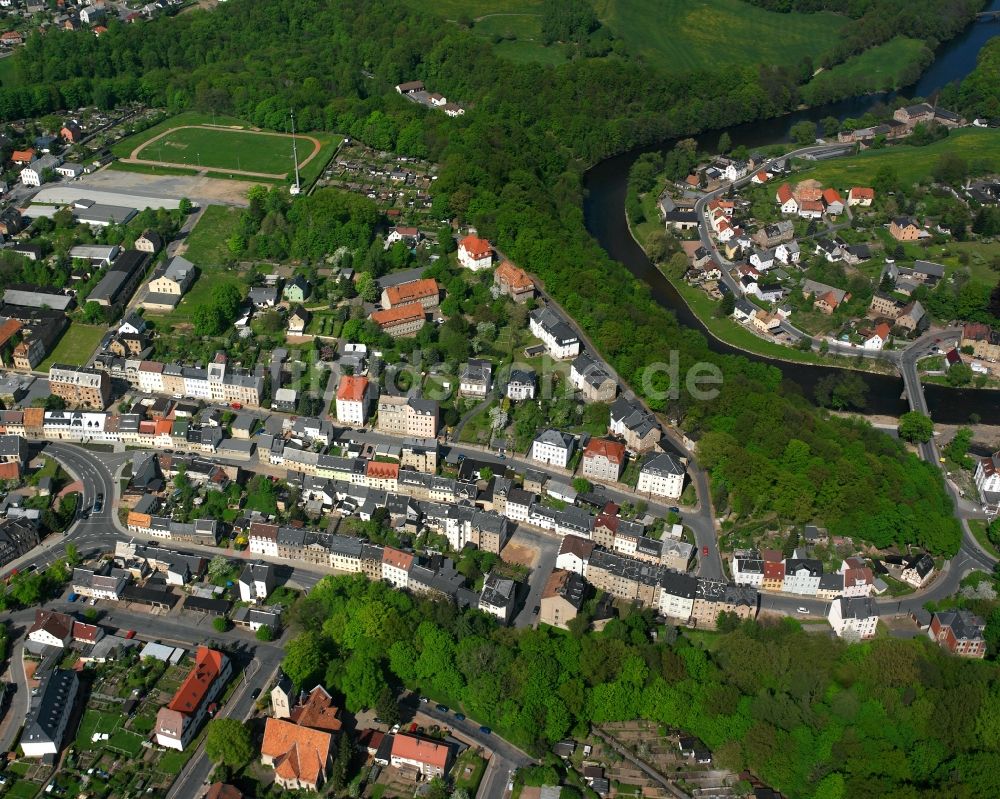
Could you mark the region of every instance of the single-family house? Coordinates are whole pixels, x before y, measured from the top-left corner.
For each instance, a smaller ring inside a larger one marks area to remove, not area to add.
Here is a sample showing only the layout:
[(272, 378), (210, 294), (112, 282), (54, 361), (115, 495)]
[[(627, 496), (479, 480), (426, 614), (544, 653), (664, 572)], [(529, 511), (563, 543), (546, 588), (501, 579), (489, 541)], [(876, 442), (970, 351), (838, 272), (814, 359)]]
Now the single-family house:
[(468, 235), (459, 241), (457, 257), (460, 265), (474, 271), (491, 268), (492, 264), (492, 247), (489, 242), (474, 235)]

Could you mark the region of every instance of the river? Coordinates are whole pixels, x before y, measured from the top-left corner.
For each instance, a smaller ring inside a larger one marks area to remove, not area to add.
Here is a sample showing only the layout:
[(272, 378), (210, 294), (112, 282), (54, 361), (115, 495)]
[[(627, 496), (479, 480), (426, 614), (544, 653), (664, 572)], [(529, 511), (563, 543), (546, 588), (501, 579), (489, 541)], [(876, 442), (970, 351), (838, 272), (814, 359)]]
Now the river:
[[(806, 396), (812, 398), (816, 382), (831, 373), (831, 367), (796, 364), (745, 353), (719, 341), (710, 335), (670, 283), (650, 261), (630, 233), (625, 214), (628, 170), (640, 154), (652, 149), (670, 149), (673, 140), (655, 146), (636, 149), (607, 159), (594, 166), (586, 174), (584, 212), (587, 229), (612, 258), (620, 262), (648, 286), (654, 299), (674, 313), (682, 324), (697, 328), (706, 334), (711, 350), (725, 354), (741, 354), (780, 368), (786, 380), (798, 385)], [(951, 81), (961, 79), (974, 68), (978, 51), (989, 38), (1000, 34), (1000, 22), (982, 21), (973, 24), (962, 34), (941, 48), (930, 66), (915, 85), (901, 91), (906, 97), (929, 96)], [(751, 148), (788, 140), (790, 128), (800, 120), (818, 121), (831, 115), (838, 118), (857, 117), (891, 99), (895, 95), (883, 94), (853, 98), (780, 117), (732, 127), (727, 130), (733, 143)], [(936, 421), (955, 424), (966, 423), (972, 413), (977, 414), (983, 422), (1000, 423), (1000, 392), (952, 389), (926, 384), (924, 391), (930, 411)], [(898, 415), (909, 409), (902, 397), (903, 385), (901, 377), (862, 373), (869, 390), (866, 411), (873, 414)], [(703, 148), (713, 150), (722, 131), (716, 129), (696, 137)], [(1000, 0), (993, 0), (987, 10), (1000, 11)]]

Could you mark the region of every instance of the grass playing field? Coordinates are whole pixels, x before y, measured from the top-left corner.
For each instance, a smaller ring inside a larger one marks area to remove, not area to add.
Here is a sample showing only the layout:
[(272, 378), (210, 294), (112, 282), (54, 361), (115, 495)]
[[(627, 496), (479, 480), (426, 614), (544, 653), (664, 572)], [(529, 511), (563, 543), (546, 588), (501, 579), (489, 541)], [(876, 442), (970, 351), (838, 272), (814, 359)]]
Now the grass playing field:
[[(162, 161), (190, 166), (242, 170), (275, 174), (286, 174), (294, 168), (291, 136), (277, 136), (258, 133), (193, 127), (175, 129), (140, 149), (136, 156), (142, 160)], [(298, 146), (300, 163), (313, 152), (312, 142), (299, 139)]]
[[(150, 166), (141, 162), (159, 162), (178, 165), (165, 169), (186, 168), (216, 172), (215, 177), (225, 177), (229, 170), (255, 173), (281, 179), (293, 175), (292, 136), (268, 131), (256, 132), (245, 123), (232, 118), (192, 113), (185, 113), (168, 119), (147, 130), (124, 139), (113, 146), (112, 151), (121, 159), (135, 159), (139, 166)], [(297, 153), (303, 181), (307, 182), (318, 173), (331, 154), (339, 137), (323, 134), (297, 134)], [(318, 142), (320, 151), (314, 155)]]

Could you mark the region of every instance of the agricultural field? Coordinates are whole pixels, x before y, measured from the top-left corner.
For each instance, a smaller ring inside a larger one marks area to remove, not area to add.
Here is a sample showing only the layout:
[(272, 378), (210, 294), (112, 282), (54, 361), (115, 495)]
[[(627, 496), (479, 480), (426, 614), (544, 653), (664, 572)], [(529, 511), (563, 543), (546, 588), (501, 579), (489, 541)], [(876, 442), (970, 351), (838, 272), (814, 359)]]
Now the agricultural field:
[[(293, 175), (292, 138), (289, 134), (260, 131), (230, 117), (212, 117), (200, 114), (180, 114), (115, 144), (111, 151), (127, 164), (173, 168), (186, 168), (234, 176), (288, 179)], [(296, 136), (300, 171), (304, 181), (312, 180), (333, 151), (337, 138), (328, 134), (300, 134)]]
[(795, 180), (815, 179), (826, 185), (842, 188), (849, 188), (854, 185), (870, 185), (872, 178), (882, 166), (892, 167), (902, 184), (913, 184), (929, 179), (934, 167), (944, 153), (952, 153), (965, 159), (972, 167), (985, 172), (1000, 171), (1000, 130), (992, 129), (964, 128), (953, 132), (946, 138), (922, 147), (896, 145), (879, 150), (869, 150), (850, 157), (829, 160), (796, 173)]
[(780, 66), (795, 66), (806, 56), (815, 60), (837, 41), (839, 30), (848, 22), (845, 17), (825, 12), (809, 14), (795, 13), (781, 14), (764, 10), (737, 0), (693, 0), (596, 0), (595, 7), (600, 20), (627, 43), (630, 52), (643, 56), (650, 64), (669, 71), (716, 69), (721, 66), (757, 63)]

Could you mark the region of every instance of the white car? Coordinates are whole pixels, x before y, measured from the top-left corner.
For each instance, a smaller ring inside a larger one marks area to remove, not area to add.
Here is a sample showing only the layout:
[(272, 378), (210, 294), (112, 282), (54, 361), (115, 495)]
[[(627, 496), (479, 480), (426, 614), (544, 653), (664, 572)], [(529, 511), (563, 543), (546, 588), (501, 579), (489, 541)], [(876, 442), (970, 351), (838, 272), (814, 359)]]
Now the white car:
[(802, 607), (798, 607), (797, 611), (802, 614), (808, 614), (809, 612), (808, 608)]

